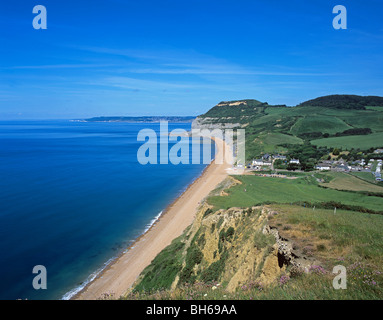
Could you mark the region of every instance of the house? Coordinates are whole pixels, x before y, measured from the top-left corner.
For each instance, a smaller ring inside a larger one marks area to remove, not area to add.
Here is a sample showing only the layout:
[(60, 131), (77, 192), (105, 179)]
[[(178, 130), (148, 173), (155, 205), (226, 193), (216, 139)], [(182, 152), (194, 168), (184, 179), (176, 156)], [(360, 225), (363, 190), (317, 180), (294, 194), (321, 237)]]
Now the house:
[(356, 165), (360, 165), (364, 166), (366, 164), (364, 159), (360, 160), (357, 160), (352, 163)]
[(270, 155), (266, 153), (267, 154), (263, 155), (263, 160), (269, 160), (270, 156)]
[(272, 162), (266, 161), (268, 162), (263, 162), (263, 165), (266, 166), (271, 166), (272, 164)]
[(292, 164), (300, 164), (300, 163), (299, 159), (291, 159), (289, 163)]
[(282, 155), (274, 155), (273, 158), (277, 160), (286, 160), (287, 157)]
[(255, 166), (260, 166), (264, 165), (264, 163), (262, 159), (256, 159), (252, 161), (252, 165)]
[(334, 167), (333, 170), (336, 171), (341, 172), (348, 171), (352, 168), (346, 165), (338, 165)]
[(317, 170), (323, 171), (326, 170), (330, 170), (331, 168), (331, 166), (327, 164), (321, 163), (319, 164), (315, 167)]
[(344, 159), (340, 159), (335, 162), (336, 163), (340, 165), (346, 165), (347, 163)]
[(377, 149), (373, 152), (376, 154), (378, 154), (383, 153), (383, 149)]

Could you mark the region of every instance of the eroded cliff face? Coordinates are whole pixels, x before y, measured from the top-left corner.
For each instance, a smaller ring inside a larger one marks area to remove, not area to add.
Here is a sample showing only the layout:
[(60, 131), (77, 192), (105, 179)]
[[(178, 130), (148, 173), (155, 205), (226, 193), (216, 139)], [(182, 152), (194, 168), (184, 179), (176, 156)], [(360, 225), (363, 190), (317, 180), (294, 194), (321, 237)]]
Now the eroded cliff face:
[[(165, 277), (170, 281), (168, 289), (175, 289), (191, 283), (199, 282), (208, 283), (212, 282), (219, 283), (229, 292), (233, 292), (243, 286), (256, 285), (266, 286), (277, 283), (281, 276), (287, 274), (294, 267), (296, 271), (303, 272), (316, 262), (303, 256), (300, 251), (294, 250), (294, 244), (281, 236), (276, 227), (269, 225), (270, 217), (278, 213), (265, 206), (261, 206), (246, 208), (231, 208), (214, 212), (208, 204), (204, 203), (199, 210), (193, 223), (173, 245), (176, 251), (170, 253), (171, 247), (167, 248), (156, 257), (161, 264), (153, 262), (139, 279), (138, 283), (146, 277), (153, 279), (172, 274), (173, 278)], [(169, 269), (163, 266), (169, 264)]]
[[(263, 207), (254, 207), (246, 209), (236, 208), (231, 208), (227, 210), (220, 210), (215, 213), (210, 213), (211, 209), (206, 205), (201, 208), (186, 237), (187, 241), (183, 269), (173, 283), (173, 288), (186, 282), (193, 281), (199, 281), (203, 282), (216, 281), (222, 283), (228, 291), (234, 291), (239, 287), (258, 280), (263, 285), (267, 285), (277, 280), (287, 265), (279, 265), (278, 254), (278, 245), (273, 235), (262, 232), (267, 225), (268, 210)], [(189, 265), (193, 254), (199, 257), (191, 270)]]
[(211, 130), (216, 129), (230, 129), (243, 127), (246, 123), (246, 119), (250, 117), (248, 113), (250, 107), (251, 114), (257, 111), (257, 107), (261, 102), (254, 100), (241, 100), (237, 101), (225, 101), (221, 102), (216, 105), (205, 114), (200, 116), (193, 120), (192, 125), (192, 129), (207, 129)]
[(241, 124), (237, 123), (232, 123), (228, 122), (224, 123), (219, 122), (222, 121), (222, 118), (206, 117), (197, 117), (197, 118), (193, 120), (192, 125), (191, 124), (192, 129), (201, 129), (199, 130), (206, 129), (210, 130), (219, 129), (223, 130), (226, 129), (231, 129), (239, 127), (241, 127)]

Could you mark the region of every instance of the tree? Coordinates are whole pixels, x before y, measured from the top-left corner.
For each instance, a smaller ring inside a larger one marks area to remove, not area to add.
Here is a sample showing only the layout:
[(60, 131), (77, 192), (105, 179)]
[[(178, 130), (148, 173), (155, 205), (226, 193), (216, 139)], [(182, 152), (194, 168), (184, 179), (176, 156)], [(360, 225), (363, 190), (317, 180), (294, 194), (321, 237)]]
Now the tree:
[(337, 148), (335, 148), (332, 153), (334, 153), (332, 154), (336, 156), (340, 154), (340, 150)]
[(295, 163), (289, 163), (287, 167), (287, 170), (291, 171), (295, 171), (295, 170), (299, 169), (299, 165)]

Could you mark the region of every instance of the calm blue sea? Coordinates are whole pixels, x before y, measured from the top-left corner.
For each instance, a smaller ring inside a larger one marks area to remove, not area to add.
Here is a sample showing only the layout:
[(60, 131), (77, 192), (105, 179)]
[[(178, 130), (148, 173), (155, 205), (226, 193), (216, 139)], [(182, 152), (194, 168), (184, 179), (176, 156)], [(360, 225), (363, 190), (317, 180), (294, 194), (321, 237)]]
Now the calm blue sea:
[[(144, 142), (137, 142), (137, 132), (145, 127), (159, 131), (159, 124), (103, 123), (93, 123), (62, 121), (21, 121), (4, 122), (0, 123), (0, 299), (61, 299), (71, 291), (82, 286), (109, 261), (125, 250), (134, 239), (141, 235), (166, 206), (184, 191), (191, 182), (201, 174), (206, 165), (140, 165), (137, 160), (137, 150)], [(44, 265), (47, 270), (47, 290), (34, 290), (32, 286), (33, 275), (32, 270), (35, 265)], [(189, 130), (190, 124), (169, 124), (169, 130), (177, 128)]]

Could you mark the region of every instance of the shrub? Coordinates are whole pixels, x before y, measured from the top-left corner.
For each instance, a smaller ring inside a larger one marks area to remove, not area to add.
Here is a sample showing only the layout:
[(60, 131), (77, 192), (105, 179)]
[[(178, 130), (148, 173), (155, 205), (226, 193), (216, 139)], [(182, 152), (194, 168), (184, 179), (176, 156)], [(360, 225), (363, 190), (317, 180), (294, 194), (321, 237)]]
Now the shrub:
[(226, 261), (228, 257), (228, 254), (226, 250), (225, 250), (218, 261), (214, 262), (206, 269), (201, 273), (201, 280), (205, 282), (214, 281), (218, 281), (219, 278), (223, 271), (224, 270)]
[(254, 235), (254, 245), (260, 250), (265, 248), (268, 246), (272, 247), (271, 246), (275, 243), (275, 238), (271, 235), (266, 235), (259, 231)]
[(234, 229), (233, 227), (229, 227), (225, 234), (225, 239), (228, 241), (230, 241), (234, 234)]

